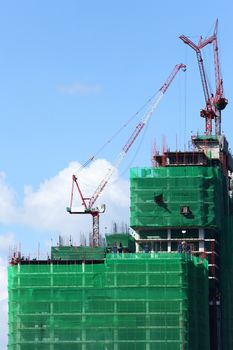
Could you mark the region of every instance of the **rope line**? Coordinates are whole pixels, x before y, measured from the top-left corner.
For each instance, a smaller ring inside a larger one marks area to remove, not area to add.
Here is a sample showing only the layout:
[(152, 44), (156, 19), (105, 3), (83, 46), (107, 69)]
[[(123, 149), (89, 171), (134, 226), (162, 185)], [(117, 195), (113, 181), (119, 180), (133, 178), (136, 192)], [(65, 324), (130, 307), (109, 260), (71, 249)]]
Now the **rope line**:
[(157, 92), (152, 96), (138, 109), (138, 111), (131, 116), (107, 141), (98, 149), (96, 153), (89, 158), (77, 171), (77, 173), (79, 173), (86, 167), (94, 160), (95, 160), (98, 155), (117, 137), (130, 123), (135, 117), (139, 115), (154, 98), (156, 96)]

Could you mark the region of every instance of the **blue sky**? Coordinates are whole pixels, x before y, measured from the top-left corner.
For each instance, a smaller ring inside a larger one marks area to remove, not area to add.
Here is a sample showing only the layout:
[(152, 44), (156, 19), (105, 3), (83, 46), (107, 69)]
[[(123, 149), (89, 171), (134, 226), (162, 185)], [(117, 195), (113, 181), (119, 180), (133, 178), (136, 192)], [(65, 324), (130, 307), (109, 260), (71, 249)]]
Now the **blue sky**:
[[(219, 17), (219, 40), (221, 64), (225, 93), (230, 102), (223, 114), (223, 129), (231, 145), (233, 144), (232, 127), (232, 104), (233, 98), (232, 81), (233, 77), (232, 22), (233, 5), (231, 1), (159, 1), (154, 0), (114, 1), (71, 1), (52, 0), (48, 1), (10, 1), (0, 3), (0, 113), (1, 117), (0, 158), (0, 224), (0, 265), (3, 270), (9, 246), (20, 244), (27, 251), (36, 251), (39, 241), (45, 253), (51, 243), (51, 239), (55, 240), (58, 234), (78, 234), (90, 230), (91, 221), (87, 218), (74, 218), (65, 213), (70, 191), (72, 173), (102, 146), (162, 85), (176, 63), (184, 62), (188, 68), (185, 74), (179, 73), (158, 107), (145, 133), (137, 142), (114, 178), (113, 183), (102, 197), (108, 204), (108, 209), (102, 222), (102, 227), (110, 226), (112, 221), (128, 221), (128, 208), (129, 166), (150, 166), (151, 150), (155, 141), (159, 150), (165, 135), (169, 147), (175, 147), (177, 137), (180, 149), (187, 143), (192, 132), (203, 131), (204, 123), (199, 116), (199, 110), (204, 107), (204, 99), (195, 54), (180, 41), (179, 35), (184, 34), (197, 41), (199, 35), (207, 36), (212, 33), (215, 20)], [(99, 154), (92, 168), (86, 169), (82, 179), (82, 185), (89, 196), (104, 175), (109, 163), (113, 162), (139, 120), (135, 119), (124, 132)], [(213, 54), (210, 46), (205, 51), (206, 69), (214, 86)], [(0, 334), (1, 343), (6, 343), (5, 327)], [(5, 291), (3, 291), (1, 306), (5, 311)], [(1, 285), (6, 285), (6, 276), (2, 273)]]
[[(204, 102), (194, 53), (177, 38), (181, 34), (191, 35), (208, 34), (218, 15), (220, 24), (219, 41), (220, 39), (222, 67), (226, 93), (230, 94), (229, 79), (231, 68), (231, 2), (224, 3), (209, 1), (202, 2), (170, 1), (159, 2), (155, 1), (119, 1), (115, 2), (107, 1), (39, 1), (10, 1), (1, 6), (0, 36), (1, 48), (1, 63), (0, 67), (1, 83), (0, 92), (1, 96), (2, 134), (0, 146), (2, 150), (1, 167), (6, 173), (9, 181), (17, 191), (21, 191), (25, 183), (37, 186), (46, 178), (54, 175), (71, 160), (83, 162), (133, 113), (159, 88), (175, 64), (188, 58), (189, 62), (187, 99), (188, 125), (192, 129), (202, 125), (198, 112)], [(156, 129), (163, 119), (169, 124), (176, 120), (180, 105), (184, 102), (178, 93), (180, 87), (177, 81), (171, 88), (162, 104), (159, 114), (165, 111), (161, 119), (157, 114), (151, 126), (154, 137), (158, 135)], [(91, 88), (85, 92), (63, 93), (59, 87), (76, 85)], [(113, 150), (109, 149), (102, 155), (108, 158), (110, 154), (118, 152), (119, 142)], [(173, 137), (168, 129), (163, 128), (163, 132), (169, 139)], [(226, 119), (231, 107), (228, 107), (225, 114)], [(181, 133), (177, 127), (177, 133)]]
[[(53, 175), (71, 160), (84, 161), (119, 126), (158, 89), (176, 63), (185, 60), (186, 50), (191, 64), (188, 74), (189, 78), (196, 76), (189, 84), (190, 89), (196, 82), (195, 88), (200, 90), (200, 105), (203, 101), (201, 88), (194, 53), (184, 47), (178, 36), (183, 33), (189, 35), (208, 34), (217, 15), (220, 22), (220, 38), (225, 88), (227, 92), (230, 57), (230, 9), (218, 2), (208, 1), (203, 2), (167, 1), (157, 3), (156, 1), (116, 1), (67, 1), (39, 1), (10, 1), (1, 8), (0, 40), (1, 44), (1, 104), (2, 126), (1, 149), (4, 150), (0, 167), (6, 172), (10, 182), (19, 190), (26, 183), (38, 185), (43, 179)], [(91, 87), (89, 91), (78, 93), (63, 93), (59, 87), (76, 85)], [(162, 104), (173, 105), (175, 109), (182, 101), (170, 102), (179, 86), (177, 81)], [(197, 116), (193, 118), (191, 128), (199, 125), (198, 109), (202, 107), (191, 103), (191, 108)], [(188, 102), (193, 103), (191, 88), (188, 92)], [(165, 116), (169, 123), (176, 118), (170, 116)], [(171, 130), (163, 130), (169, 139)], [(157, 116), (152, 127), (156, 127)]]

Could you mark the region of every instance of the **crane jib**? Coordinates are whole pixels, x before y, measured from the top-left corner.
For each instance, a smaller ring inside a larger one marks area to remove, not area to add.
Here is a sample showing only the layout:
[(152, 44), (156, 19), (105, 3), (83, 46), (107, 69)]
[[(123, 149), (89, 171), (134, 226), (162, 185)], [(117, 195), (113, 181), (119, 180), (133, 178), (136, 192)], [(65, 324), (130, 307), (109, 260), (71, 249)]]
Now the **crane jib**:
[(144, 126), (145, 124), (144, 122), (140, 122), (136, 127), (134, 132), (129, 139), (127, 143), (123, 148), (123, 150), (126, 154), (127, 153), (131, 146), (134, 142), (137, 137)]
[[(165, 93), (178, 72), (181, 68), (184, 72), (187, 67), (183, 64), (176, 64), (171, 73), (165, 82), (154, 97), (150, 101), (148, 108), (142, 119), (139, 123), (135, 128), (128, 140), (121, 150), (118, 156), (114, 165), (109, 168), (107, 173), (98, 186), (94, 193), (90, 198), (87, 205), (87, 198), (83, 197), (82, 193), (78, 185), (77, 181), (77, 177), (73, 176), (73, 182), (75, 183), (82, 201), (83, 205), (86, 209), (81, 212), (87, 214), (91, 214), (93, 218), (93, 231), (91, 241), (91, 245), (98, 246), (99, 242), (99, 214), (104, 212), (103, 207), (92, 207), (101, 194), (115, 171), (120, 165), (129, 150), (134, 143), (143, 128), (148, 122), (162, 98)], [(68, 213), (75, 213), (79, 214), (80, 212), (72, 210), (72, 208), (68, 208)], [(71, 198), (71, 204), (73, 199), (73, 192)], [(74, 190), (74, 186), (72, 186), (72, 191)]]

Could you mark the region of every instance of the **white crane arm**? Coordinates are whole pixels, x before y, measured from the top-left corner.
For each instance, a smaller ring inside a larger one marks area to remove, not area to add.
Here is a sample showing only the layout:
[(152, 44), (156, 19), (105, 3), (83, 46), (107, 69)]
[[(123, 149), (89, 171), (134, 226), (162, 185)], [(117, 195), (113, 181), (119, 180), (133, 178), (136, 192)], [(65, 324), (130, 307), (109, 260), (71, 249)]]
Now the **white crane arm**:
[(186, 66), (182, 64), (176, 65), (166, 81), (162, 86), (157, 93), (151, 100), (148, 109), (144, 115), (142, 119), (136, 127), (126, 143), (119, 154), (116, 161), (112, 167), (108, 169), (108, 172), (98, 186), (96, 190), (90, 199), (89, 206), (88, 206), (90, 211), (94, 204), (108, 183), (111, 177), (115, 171), (118, 168), (141, 131), (148, 122), (161, 100), (171, 83), (180, 69), (186, 70)]

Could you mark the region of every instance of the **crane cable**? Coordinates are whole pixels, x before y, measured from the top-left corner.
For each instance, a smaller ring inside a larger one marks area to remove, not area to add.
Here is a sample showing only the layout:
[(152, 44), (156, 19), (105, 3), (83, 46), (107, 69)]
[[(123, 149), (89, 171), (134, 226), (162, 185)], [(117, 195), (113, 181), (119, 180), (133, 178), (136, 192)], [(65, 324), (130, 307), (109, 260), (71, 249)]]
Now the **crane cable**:
[(105, 142), (97, 151), (94, 155), (93, 155), (83, 164), (81, 166), (77, 171), (76, 174), (79, 173), (93, 161), (103, 150), (108, 145), (119, 135), (124, 128), (126, 128), (133, 119), (142, 112), (143, 109), (153, 100), (157, 93), (157, 92), (143, 104), (136, 113), (135, 113), (113, 134), (110, 139)]
[[(136, 158), (140, 150), (146, 135), (151, 120), (149, 120), (144, 129), (142, 135), (140, 142), (132, 158), (129, 163), (124, 170), (120, 173), (120, 177), (124, 175), (128, 169), (129, 169)], [(145, 106), (150, 103), (150, 101), (154, 98), (156, 94), (148, 100), (140, 109), (139, 111), (134, 114), (131, 118), (136, 115), (140, 113), (142, 109), (144, 109)], [(82, 166), (79, 169), (80, 171), (90, 163), (91, 163), (92, 159), (94, 159), (94, 156), (93, 156)], [(85, 185), (90, 187), (95, 188), (95, 186), (91, 186), (80, 179), (79, 178), (79, 182), (83, 184), (81, 185)], [(118, 182), (119, 181), (118, 179), (109, 184), (109, 186), (110, 186)], [(124, 124), (125, 126), (128, 124)], [(120, 132), (120, 128), (119, 130), (118, 132)], [(123, 128), (123, 127), (121, 128), (122, 130)], [(116, 136), (116, 133), (115, 134)]]

